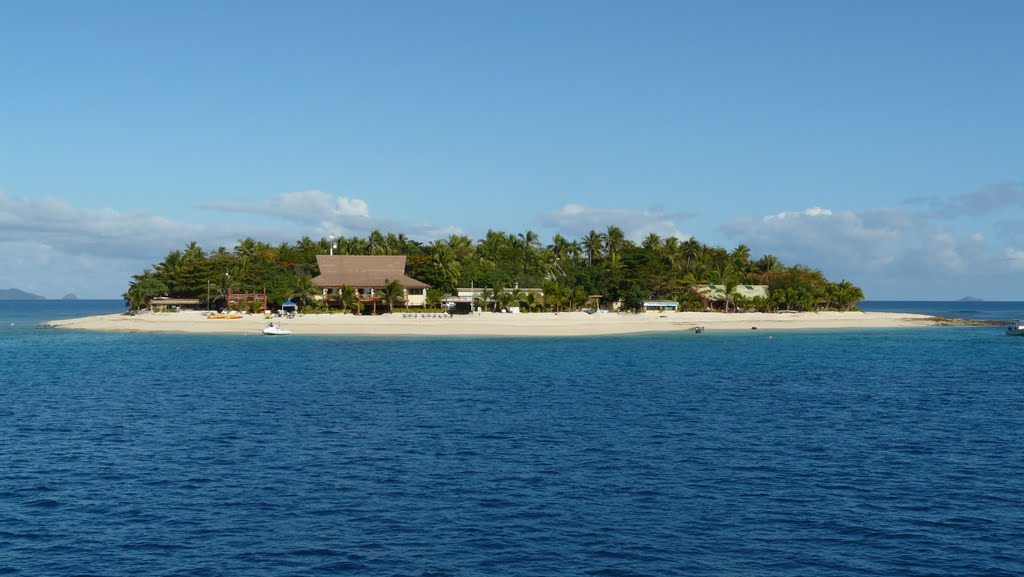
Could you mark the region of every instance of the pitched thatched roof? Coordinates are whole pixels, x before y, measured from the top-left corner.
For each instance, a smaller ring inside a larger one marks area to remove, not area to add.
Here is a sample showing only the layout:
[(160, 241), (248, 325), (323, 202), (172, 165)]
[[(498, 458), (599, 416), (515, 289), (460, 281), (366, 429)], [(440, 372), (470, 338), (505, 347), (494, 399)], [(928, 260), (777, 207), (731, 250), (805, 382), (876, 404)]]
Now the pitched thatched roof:
[(321, 274), (311, 280), (316, 285), (323, 288), (332, 287), (351, 286), (355, 288), (384, 288), (388, 282), (398, 280), (406, 289), (415, 288), (429, 288), (429, 285), (405, 275), (406, 256), (317, 255), (317, 261)]

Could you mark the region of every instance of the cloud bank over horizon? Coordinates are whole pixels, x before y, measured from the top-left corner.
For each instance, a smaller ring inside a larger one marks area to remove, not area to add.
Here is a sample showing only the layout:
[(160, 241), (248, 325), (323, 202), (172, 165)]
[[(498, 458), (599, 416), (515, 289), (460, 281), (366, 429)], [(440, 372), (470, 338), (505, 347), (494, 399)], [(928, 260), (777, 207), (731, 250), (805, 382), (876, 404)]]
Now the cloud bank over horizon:
[[(942, 299), (970, 295), (985, 298), (1013, 298), (1013, 289), (1005, 284), (1008, 275), (1024, 271), (1024, 237), (1006, 209), (1024, 207), (1024, 185), (1013, 182), (949, 199), (913, 199), (896, 208), (849, 210), (819, 205), (758, 216), (739, 216), (719, 226), (728, 244), (712, 239), (697, 239), (729, 248), (742, 242), (750, 247), (755, 257), (770, 252), (787, 264), (803, 264), (820, 269), (832, 280), (848, 279), (862, 286), (869, 298), (901, 299), (926, 298)], [(203, 205), (198, 209), (234, 216), (234, 221), (196, 224), (142, 211), (88, 210), (59, 199), (17, 197), (0, 192), (0, 256), (8, 266), (0, 275), (0, 287), (19, 288), (55, 299), (70, 291), (84, 298), (114, 298), (126, 289), (130, 276), (152, 266), (169, 252), (195, 241), (206, 250), (234, 246), (245, 236), (272, 243), (296, 241), (304, 236), (367, 236), (370, 231), (401, 232), (422, 243), (460, 233), (479, 239), (486, 230), (465, 230), (454, 225), (412, 224), (372, 217), (368, 200), (313, 190), (283, 193), (256, 203), (227, 202)], [(556, 232), (573, 239), (615, 224), (637, 243), (648, 234), (685, 239), (691, 237), (681, 225), (697, 218), (694, 214), (657, 209), (599, 208), (572, 202), (538, 215), (544, 243)], [(270, 219), (272, 223), (252, 224), (249, 215)], [(995, 213), (999, 218), (989, 221), (984, 218)]]
[[(950, 225), (950, 219), (969, 220), (971, 226), (986, 226), (976, 218), (987, 215), (1003, 207), (1024, 205), (1019, 182), (999, 186), (996, 194), (989, 189), (980, 193), (961, 195), (948, 201), (932, 198), (924, 211), (884, 208), (855, 211), (813, 207), (800, 211), (787, 211), (760, 217), (738, 217), (722, 226), (722, 230), (728, 237), (751, 247), (752, 251), (774, 254), (787, 264), (803, 264), (818, 268), (831, 278), (845, 278), (862, 285), (868, 298), (899, 299), (949, 299), (997, 294), (1006, 299), (1013, 298), (1013, 290), (1002, 290), (1011, 274), (1024, 269), (1024, 252), (1018, 245), (1022, 238), (1005, 232), (1005, 221), (995, 221), (993, 239), (979, 231), (965, 232)], [(903, 204), (910, 206), (921, 204), (917, 199)]]

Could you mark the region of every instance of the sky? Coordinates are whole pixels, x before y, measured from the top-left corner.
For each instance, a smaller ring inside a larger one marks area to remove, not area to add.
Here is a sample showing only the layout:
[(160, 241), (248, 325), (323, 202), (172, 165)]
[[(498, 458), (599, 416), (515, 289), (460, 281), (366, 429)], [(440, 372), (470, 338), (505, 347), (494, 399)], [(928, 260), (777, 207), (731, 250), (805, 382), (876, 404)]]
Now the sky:
[(480, 239), (490, 229), (577, 238), (615, 224), (637, 241), (651, 232), (731, 248), (746, 243), (755, 258), (765, 253), (822, 270), (831, 280), (852, 280), (872, 300), (1024, 300), (1024, 44), (1020, 42), (1024, 3), (1012, 1), (706, 1), (270, 2), (0, 1), (0, 288), (17, 288), (49, 297), (119, 298), (131, 277), (194, 240), (209, 251), (251, 237), (270, 243), (383, 230), (426, 242), (457, 233)]

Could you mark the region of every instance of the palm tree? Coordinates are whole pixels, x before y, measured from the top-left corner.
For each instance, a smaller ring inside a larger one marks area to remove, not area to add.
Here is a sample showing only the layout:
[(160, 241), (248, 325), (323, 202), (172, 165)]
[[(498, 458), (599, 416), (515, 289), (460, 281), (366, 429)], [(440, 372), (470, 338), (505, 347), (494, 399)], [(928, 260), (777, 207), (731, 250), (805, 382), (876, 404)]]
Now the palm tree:
[(385, 302), (388, 306), (389, 310), (393, 310), (395, 302), (403, 297), (405, 293), (404, 287), (400, 281), (396, 280), (389, 280), (385, 279), (386, 285), (380, 292)]
[(477, 254), (481, 260), (491, 263), (496, 263), (500, 261), (501, 254), (508, 243), (508, 238), (505, 233), (488, 230), (484, 239), (481, 239), (477, 245), (476, 250)]
[(556, 259), (565, 259), (569, 257), (569, 242), (560, 234), (556, 233), (552, 239), (552, 243), (549, 247), (554, 255)]
[(482, 290), (480, 296), (474, 297), (475, 300), (479, 301), (479, 307), (482, 311), (487, 305), (487, 301), (491, 300), (493, 294), (491, 290), (486, 288)]
[(732, 297), (734, 309), (741, 312), (744, 311), (753, 306), (753, 299), (749, 298), (738, 293), (734, 289), (732, 293)]
[(299, 256), (298, 259), (306, 270), (307, 273), (312, 274), (313, 270), (316, 266), (316, 256), (318, 253), (318, 248), (315, 242), (309, 236), (305, 236), (295, 244), (295, 249)]
[(397, 236), (398, 250), (395, 254), (415, 255), (422, 254), (422, 248), (419, 242), (411, 240), (403, 233), (399, 233)]
[(525, 274), (528, 263), (528, 251), (526, 243), (518, 236), (511, 235), (508, 238), (506, 249), (507, 258), (513, 262), (521, 265), (522, 270)]
[(446, 283), (447, 288), (451, 289), (455, 287), (460, 276), (461, 270), (460, 264), (456, 258), (455, 250), (448, 245), (440, 241), (435, 241), (432, 246), (433, 250), (432, 263), (435, 269), (439, 272)]
[(647, 250), (652, 251), (659, 251), (662, 247), (661, 237), (657, 234), (652, 232), (648, 234), (645, 238), (642, 243), (642, 247)]
[(544, 298), (544, 302), (548, 307), (556, 312), (564, 308), (570, 298), (569, 289), (560, 283), (552, 281), (548, 282), (543, 285)]
[(831, 286), (832, 293), (836, 308), (847, 311), (853, 308), (859, 302), (864, 299), (864, 294), (862, 290), (845, 279)]
[(726, 300), (725, 309), (729, 313), (730, 303), (733, 297), (733, 291), (739, 283), (739, 278), (734, 266), (731, 261), (726, 260), (721, 262), (719, 266), (711, 272), (711, 279), (714, 284), (719, 284), (724, 286), (725, 298)]
[(525, 294), (522, 290), (516, 287), (509, 293), (509, 301), (517, 306), (521, 306), (525, 298)]
[(170, 291), (174, 292), (174, 286), (183, 266), (183, 253), (179, 250), (173, 250), (167, 254), (162, 263), (155, 265), (156, 273), (160, 279), (168, 285)]
[(754, 263), (755, 268), (762, 273), (761, 277), (763, 281), (769, 273), (779, 272), (784, 268), (780, 260), (772, 254), (765, 254), (763, 257)]
[(578, 263), (583, 253), (583, 249), (581, 243), (577, 240), (573, 240), (568, 244), (567, 251), (568, 256), (571, 262), (575, 264)]
[(604, 235), (592, 229), (583, 240), (582, 245), (584, 252), (586, 252), (588, 259), (588, 264), (593, 265), (595, 258), (601, 258), (604, 245)]
[(613, 225), (609, 225), (605, 234), (605, 245), (608, 256), (611, 260), (616, 260), (618, 256), (627, 243), (622, 229)]
[(589, 299), (589, 296), (583, 288), (579, 287), (574, 287), (567, 292), (568, 303), (570, 311), (575, 310), (586, 303)]
[(683, 252), (687, 262), (687, 268), (690, 268), (693, 261), (697, 259), (701, 252), (702, 247), (701, 243), (691, 236), (690, 238), (683, 243)]
[(128, 291), (122, 295), (128, 307), (133, 310), (139, 310), (147, 306), (151, 299), (167, 292), (168, 288), (153, 272), (147, 269), (141, 274), (137, 275), (133, 275)]
[(313, 283), (311, 277), (306, 276), (302, 276), (296, 278), (289, 294), (289, 298), (301, 300), (304, 306), (305, 306), (315, 299), (315, 297), (322, 294), (322, 290)]
[(503, 283), (499, 281), (496, 281), (493, 286), (494, 306), (493, 310), (496, 312), (499, 308), (503, 309), (507, 304), (507, 294)]
[(682, 269), (683, 257), (683, 251), (676, 236), (672, 236), (665, 239), (663, 249), (665, 258), (672, 272), (675, 273)]
[(338, 290), (338, 303), (340, 308), (344, 311), (353, 311), (357, 310), (359, 303), (356, 295), (356, 291), (352, 286), (344, 285)]
[(436, 288), (431, 288), (426, 291), (426, 304), (432, 308), (440, 308), (445, 294), (443, 290)]
[(518, 237), (522, 240), (526, 247), (533, 249), (539, 249), (540, 247), (539, 236), (533, 230), (528, 230), (524, 233), (519, 233)]
[(385, 246), (386, 254), (391, 255), (396, 255), (401, 254), (401, 251), (403, 243), (399, 240), (398, 236), (393, 233), (389, 232), (386, 236), (384, 244)]
[(671, 252), (673, 253), (679, 250), (680, 246), (679, 239), (675, 236), (668, 236), (664, 241), (664, 248), (666, 252)]
[[(348, 239), (345, 244), (347, 252), (347, 254), (354, 255), (366, 255), (370, 254), (370, 249), (368, 241), (357, 236), (353, 236)], [(339, 247), (341, 244), (339, 240)]]
[(200, 260), (204, 258), (203, 250), (194, 240), (187, 245), (183, 255), (183, 260), (187, 261)]
[(518, 246), (522, 253), (523, 269), (525, 275), (533, 268), (537, 261), (537, 253), (541, 246), (538, 234), (528, 229), (525, 233), (521, 233), (517, 236), (519, 241)]
[(526, 293), (525, 302), (527, 310), (531, 312), (535, 310), (540, 306), (540, 302), (535, 292)]
[(372, 230), (368, 238), (368, 253), (371, 255), (382, 255), (387, 253), (386, 239), (380, 230)]
[(737, 269), (741, 271), (747, 271), (749, 266), (750, 254), (750, 250), (748, 246), (744, 244), (739, 244), (730, 255)]
[(273, 249), (276, 256), (276, 263), (282, 266), (292, 266), (296, 264), (295, 257), (295, 250), (286, 242), (281, 242)]
[(537, 269), (539, 273), (547, 278), (551, 278), (564, 275), (564, 272), (561, 266), (561, 259), (558, 258), (553, 249), (548, 248), (542, 250), (537, 256)]

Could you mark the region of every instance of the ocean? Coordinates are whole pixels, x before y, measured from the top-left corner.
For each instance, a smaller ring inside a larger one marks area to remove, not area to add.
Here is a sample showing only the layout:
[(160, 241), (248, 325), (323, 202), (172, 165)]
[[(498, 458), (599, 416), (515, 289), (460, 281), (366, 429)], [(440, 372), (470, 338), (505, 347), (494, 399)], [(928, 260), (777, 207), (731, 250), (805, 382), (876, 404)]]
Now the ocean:
[(1016, 320), (1024, 319), (1024, 303), (1018, 302), (996, 301), (864, 301), (859, 306), (862, 310), (872, 312), (898, 312), (924, 314), (941, 317), (977, 320), (996, 320), (1009, 322)]
[[(1004, 336), (1001, 326), (898, 329), (716, 332), (575, 338), (309, 337), (95, 333), (39, 328), (39, 321), (123, 310), (121, 301), (4, 301), (0, 314), (0, 574), (110, 576), (292, 575), (459, 576), (523, 575), (697, 576), (1020, 576), (1024, 568), (1024, 338)], [(1024, 319), (1024, 303), (1001, 303), (996, 313), (979, 303), (905, 304), (910, 307), (962, 307), (972, 314)]]

